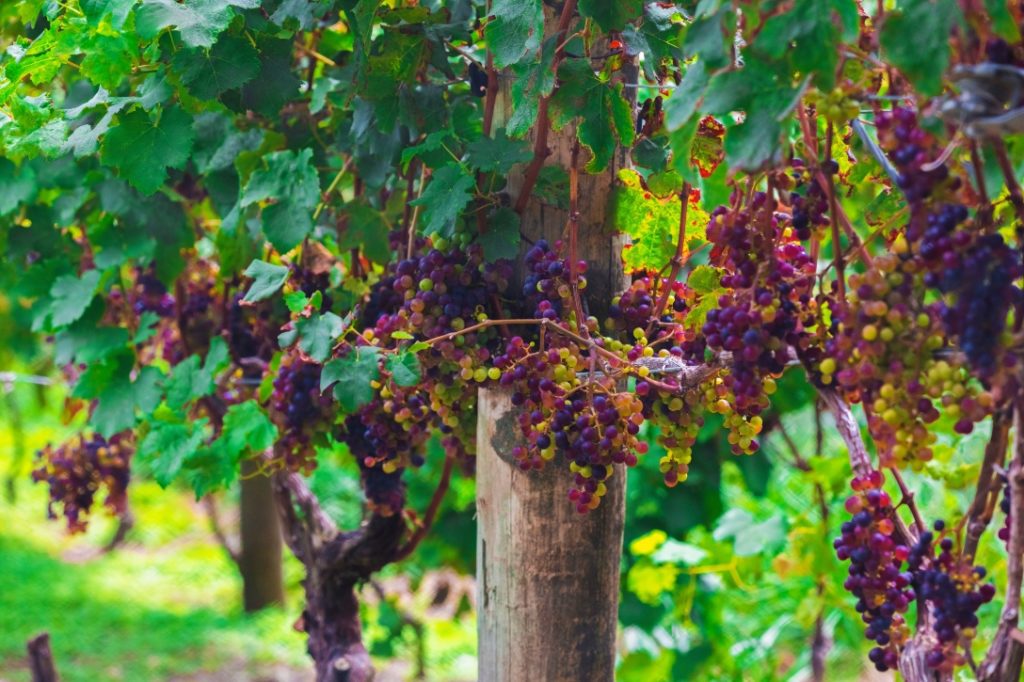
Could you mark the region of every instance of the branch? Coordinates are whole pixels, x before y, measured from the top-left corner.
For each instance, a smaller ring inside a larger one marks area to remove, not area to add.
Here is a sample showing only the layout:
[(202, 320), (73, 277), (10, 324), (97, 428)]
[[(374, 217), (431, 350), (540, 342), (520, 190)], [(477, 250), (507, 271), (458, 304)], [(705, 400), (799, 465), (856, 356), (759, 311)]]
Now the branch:
[[(536, 129), (536, 135), (533, 152), (533, 158), (524, 173), (523, 183), (515, 205), (516, 212), (520, 214), (524, 212), (545, 160), (550, 153), (547, 142), (550, 126), (549, 105), (553, 92), (539, 100)], [(558, 45), (552, 61), (552, 71), (557, 75), (558, 68), (564, 56), (565, 45), (563, 41), (576, 9), (577, 0), (566, 0), (561, 13), (559, 23), (555, 34)]]
[(992, 432), (986, 448), (974, 498), (962, 523), (967, 527), (963, 553), (973, 561), (981, 536), (991, 519), (991, 514), (986, 512), (990, 508), (989, 501), (993, 495), (998, 495), (1000, 486), (996, 485), (995, 467), (1003, 465), (1007, 448), (1010, 420), (1005, 412), (1000, 411), (993, 414)]
[(315, 495), (309, 488), (304, 479), (297, 473), (286, 471), (278, 471), (273, 476), (274, 490), (286, 542), (293, 553), (307, 566), (314, 561), (321, 547), (339, 535), (338, 528), (322, 509)]
[(439, 509), (440, 504), (448, 490), (454, 463), (454, 457), (446, 455), (444, 465), (439, 483), (425, 512), (421, 525), (405, 543), (395, 552), (394, 561), (399, 561), (409, 556), (430, 531)]
[(1018, 397), (1014, 407), (1014, 427), (1013, 456), (1008, 473), (1011, 494), (1010, 533), (1008, 548), (1007, 583), (1004, 605), (997, 634), (978, 672), (978, 679), (983, 682), (1019, 680), (1024, 659), (1024, 644), (1015, 636), (1019, 622), (1022, 582), (1024, 575), (1024, 399)]
[(220, 522), (219, 514), (215, 499), (212, 495), (206, 495), (203, 499), (204, 507), (207, 514), (211, 529), (218, 542), (228, 555), (231, 560), (237, 565), (241, 559), (240, 551), (232, 545)]
[[(823, 173), (826, 184), (831, 222), (831, 236), (833, 252), (833, 262), (836, 270), (837, 294), (840, 300), (845, 300), (845, 269), (844, 258), (840, 236), (838, 216), (838, 204), (836, 196), (833, 173)], [(834, 131), (831, 121), (827, 126), (826, 141), (826, 151), (828, 159), (832, 159), (832, 147)]]
[(856, 476), (861, 477), (870, 473), (874, 468), (863, 441), (858, 424), (849, 406), (839, 395), (835, 390), (826, 388), (819, 391), (821, 398), (834, 417), (839, 435), (848, 447), (851, 466)]
[(671, 269), (657, 303), (651, 325), (647, 330), (647, 336), (650, 337), (655, 322), (660, 319), (667, 305), (667, 300), (672, 286), (677, 280), (686, 256), (686, 245), (685, 241), (688, 205), (691, 189), (689, 182), (684, 182), (680, 194), (681, 205), (678, 229), (678, 240), (675, 252), (670, 262)]

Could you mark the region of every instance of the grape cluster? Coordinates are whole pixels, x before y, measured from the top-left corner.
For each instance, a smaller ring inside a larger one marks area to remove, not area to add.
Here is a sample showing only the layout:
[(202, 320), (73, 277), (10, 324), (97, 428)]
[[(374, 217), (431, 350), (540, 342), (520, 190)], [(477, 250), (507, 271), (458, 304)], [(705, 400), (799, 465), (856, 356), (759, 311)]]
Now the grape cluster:
[[(725, 377), (725, 386), (732, 393), (731, 408), (744, 417), (758, 415), (768, 404), (763, 385), (766, 378), (781, 373), (790, 359), (792, 349), (799, 349), (803, 343), (807, 327), (814, 323), (813, 317), (801, 312), (813, 306), (812, 292), (815, 265), (800, 243), (794, 239), (793, 231), (775, 215), (767, 195), (758, 192), (752, 200), (749, 209), (734, 211), (721, 207), (713, 212), (707, 235), (713, 246), (711, 260), (725, 270), (720, 283), (727, 291), (719, 296), (716, 308), (709, 311), (702, 332), (706, 346), (717, 353), (730, 353), (729, 371)], [(695, 360), (702, 360), (703, 348), (697, 345), (693, 354)]]
[[(582, 321), (576, 320), (572, 302), (571, 273), (571, 264), (559, 254), (561, 243), (556, 243), (553, 250), (546, 240), (540, 239), (530, 248), (525, 257), (527, 272), (523, 285), (523, 294), (528, 307), (532, 307), (532, 315), (537, 318), (562, 321), (571, 328), (577, 328)], [(576, 286), (579, 291), (585, 290), (587, 284), (585, 274), (587, 270), (587, 262), (581, 260), (576, 265)]]
[(315, 468), (315, 440), (332, 421), (332, 411), (329, 396), (321, 393), (320, 382), (322, 368), (319, 364), (302, 359), (297, 353), (287, 353), (283, 356), (275, 378), (269, 404), (269, 414), (280, 430), (281, 435), (278, 441), (278, 452), (283, 454), (283, 465), (290, 469), (308, 472)]
[(47, 483), (49, 490), (48, 514), (52, 518), (57, 518), (55, 508), (59, 507), (66, 520), (69, 532), (83, 532), (87, 525), (86, 516), (90, 513), (100, 490), (105, 488), (107, 493), (103, 503), (114, 513), (123, 513), (127, 503), (126, 493), (130, 477), (130, 462), (133, 451), (129, 433), (113, 435), (109, 440), (95, 434), (91, 436), (78, 435), (57, 446), (48, 445), (37, 453), (37, 467), (32, 473), (33, 480)]
[(791, 162), (792, 170), (792, 179), (786, 185), (793, 181), (795, 185), (790, 193), (791, 225), (798, 240), (807, 241), (818, 231), (829, 224), (827, 197), (819, 182), (801, 159), (795, 159)]
[[(999, 350), (1007, 344), (1003, 338), (1010, 309), (1022, 310), (1022, 291), (1017, 283), (1024, 272), (1019, 255), (997, 234), (989, 234), (977, 238), (974, 244), (961, 254), (953, 250), (946, 253), (954, 256), (943, 258), (943, 267), (939, 272), (931, 273), (935, 287), (951, 296), (951, 301), (943, 306), (942, 319), (946, 330), (959, 338), (959, 345), (974, 369), (983, 377), (990, 379), (1003, 363), (1011, 366), (1015, 359), (1013, 355), (1006, 355), (1000, 363)], [(965, 235), (967, 232), (958, 232), (955, 236)]]
[(668, 287), (669, 291), (665, 302), (665, 310), (656, 322), (665, 323), (666, 327), (656, 330), (656, 337), (674, 333), (677, 329), (671, 325), (682, 321), (681, 315), (687, 311), (694, 295), (683, 282), (654, 281), (650, 276), (635, 279), (628, 289), (614, 298), (609, 309), (609, 318), (605, 324), (610, 330), (623, 332), (625, 340), (635, 340), (637, 330), (645, 330), (651, 323), (656, 313), (659, 301), (664, 292), (659, 291), (659, 287)]
[[(475, 426), (475, 385), (498, 378), (500, 372), (489, 364), (497, 344), (497, 331), (485, 327), (433, 342), (430, 347), (417, 354), (422, 378), (414, 387), (400, 387), (386, 377), (376, 385), (378, 395), (358, 412), (359, 422), (349, 421), (350, 438), (369, 445), (361, 466), (378, 467), (386, 474), (423, 463), (422, 448), (433, 431), (440, 431), (448, 455), (464, 458), (471, 453)], [(423, 341), (448, 335), (489, 319), (487, 311), (498, 303), (511, 277), (511, 266), (508, 262), (485, 263), (479, 246), (441, 250), (422, 238), (415, 243), (417, 253), (392, 265), (372, 290), (363, 315), (368, 328), (363, 333), (363, 341), (369, 345), (394, 346), (408, 338)]]
[(949, 670), (967, 663), (967, 658), (961, 651), (974, 636), (979, 622), (976, 612), (984, 604), (992, 600), (996, 591), (993, 583), (982, 583), (987, 573), (983, 567), (976, 567), (954, 552), (954, 540), (949, 537), (942, 537), (945, 527), (944, 521), (935, 521), (934, 528), (940, 535), (936, 555), (935, 536), (930, 530), (923, 533), (908, 555), (908, 565), (913, 577), (913, 584), (918, 597), (930, 606), (933, 621), (931, 625), (938, 642), (927, 655), (926, 662), (930, 667), (941, 670)]
[(895, 540), (894, 509), (889, 495), (883, 490), (884, 476), (880, 471), (874, 470), (852, 481), (853, 494), (846, 501), (845, 505), (852, 518), (841, 526), (841, 536), (833, 542), (838, 558), (851, 562), (844, 588), (858, 598), (856, 608), (867, 625), (865, 636), (876, 644), (869, 653), (869, 658), (880, 672), (896, 668), (900, 649), (910, 635), (905, 615), (916, 594), (912, 586), (915, 577), (901, 569), (910, 554), (909, 548)]
[(145, 312), (151, 312), (161, 317), (171, 317), (175, 311), (175, 299), (151, 269), (139, 269), (136, 275), (132, 308), (136, 315), (140, 315)]
[(938, 154), (939, 146), (934, 137), (921, 128), (915, 110), (898, 106), (891, 111), (877, 113), (875, 119), (880, 144), (891, 157), (899, 173), (896, 183), (906, 198), (911, 208), (911, 218), (906, 231), (907, 240), (918, 241), (927, 227), (928, 205), (926, 201), (950, 179), (949, 169), (944, 163), (934, 167), (928, 165)]
[(535, 350), (520, 337), (512, 337), (494, 364), (501, 370), (499, 383), (511, 389), (512, 404), (518, 408), (518, 423), (527, 443), (514, 449), (514, 455), (523, 469), (540, 468), (561, 452), (574, 475), (574, 484), (568, 496), (581, 514), (597, 507), (606, 491), (605, 481), (613, 474), (613, 464), (635, 465), (639, 454), (646, 452), (647, 444), (636, 438), (643, 420), (643, 403), (637, 396), (617, 389), (614, 378), (589, 376), (585, 379), (578, 374), (588, 368), (579, 346), (554, 338), (550, 339), (551, 346), (544, 350)]
[(945, 345), (938, 307), (924, 304), (924, 283), (917, 260), (907, 257), (908, 246), (901, 236), (891, 245), (894, 252), (876, 258), (869, 272), (850, 275), (850, 290), (845, 303), (836, 305), (834, 335), (825, 343), (825, 358), (819, 363), (820, 381), (826, 385), (835, 384), (849, 401), (863, 403), (868, 419), (868, 425), (883, 464), (908, 463), (916, 469), (934, 457), (931, 447), (936, 437), (927, 427), (941, 416), (940, 409), (955, 420), (955, 430), (969, 434), (974, 424), (988, 414), (993, 404), (993, 396), (972, 384), (962, 361), (955, 355), (942, 356)]
[(1011, 512), (1012, 508), (1011, 497), (1011, 488), (1008, 477), (1004, 474), (1000, 474), (1000, 479), (1003, 485), (1002, 492), (1002, 496), (1000, 500), (1000, 508), (1004, 515), (1004, 521), (1003, 525), (998, 532), (998, 537), (1008, 548), (1010, 539), (1011, 527)]
[(405, 498), (405, 485), (402, 479), (402, 469), (378, 466), (374, 462), (377, 453), (372, 442), (362, 435), (367, 432), (360, 416), (349, 416), (346, 420), (340, 436), (347, 444), (359, 468), (365, 496), (369, 507), (377, 513), (386, 516), (398, 513), (404, 508)]

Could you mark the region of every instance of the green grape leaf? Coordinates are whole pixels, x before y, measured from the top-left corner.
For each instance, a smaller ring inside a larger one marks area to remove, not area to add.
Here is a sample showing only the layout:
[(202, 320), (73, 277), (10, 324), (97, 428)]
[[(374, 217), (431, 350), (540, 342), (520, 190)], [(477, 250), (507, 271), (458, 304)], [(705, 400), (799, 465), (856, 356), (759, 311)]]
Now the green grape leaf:
[(203, 418), (193, 422), (187, 421), (183, 423), (165, 423), (157, 422), (142, 441), (139, 450), (140, 459), (153, 475), (157, 483), (165, 489), (179, 474), (186, 459), (200, 447), (204, 440), (207, 419)]
[(418, 356), (414, 353), (406, 351), (401, 351), (387, 357), (385, 364), (387, 371), (391, 374), (392, 380), (396, 385), (404, 387), (414, 386), (421, 381), (422, 372)]
[(376, 263), (387, 263), (391, 256), (391, 250), (388, 238), (389, 227), (382, 213), (364, 203), (358, 201), (347, 204), (342, 212), (349, 217), (345, 225), (344, 231), (339, 241), (339, 247), (345, 249), (360, 248), (365, 256)]
[(202, 364), (199, 355), (193, 355), (174, 366), (165, 382), (166, 400), (170, 407), (178, 409), (195, 400), (212, 394), (215, 388), (215, 377), (230, 361), (225, 340), (217, 336), (212, 340), (207, 356)]
[(1003, 0), (985, 0), (985, 7), (992, 21), (992, 26), (998, 35), (1010, 43), (1018, 43), (1021, 39), (1021, 32), (1010, 10), (1008, 3)]
[(732, 538), (736, 555), (741, 557), (752, 556), (760, 553), (784, 541), (786, 536), (786, 526), (782, 515), (777, 515), (761, 523), (755, 523), (749, 512), (741, 509), (731, 509), (721, 516), (712, 536), (718, 543)]
[(314, 314), (307, 318), (300, 318), (295, 323), (300, 348), (304, 353), (317, 362), (322, 362), (330, 356), (334, 341), (339, 337), (344, 328), (342, 319), (334, 313), (328, 312), (321, 314)]
[(134, 364), (134, 354), (125, 348), (108, 358), (92, 365), (82, 374), (72, 393), (73, 397), (96, 400), (97, 404), (90, 417), (89, 424), (105, 438), (135, 425), (135, 408), (148, 412), (155, 408), (160, 398), (162, 373), (153, 366), (141, 368), (133, 382), (131, 374)]
[(708, 76), (703, 63), (698, 61), (688, 66), (682, 80), (666, 101), (664, 106), (665, 114), (665, 124), (668, 131), (675, 132), (690, 122), (697, 110), (708, 83)]
[(350, 414), (373, 399), (374, 390), (371, 384), (379, 379), (380, 373), (378, 362), (379, 348), (362, 346), (343, 357), (334, 359), (324, 365), (321, 377), (321, 391), (334, 384), (333, 394), (345, 412)]
[(98, 33), (91, 35), (82, 47), (85, 55), (80, 65), (80, 72), (95, 84), (106, 89), (116, 91), (124, 79), (131, 75), (133, 66), (138, 58), (137, 40), (130, 36), (120, 33), (108, 35)]
[(701, 295), (716, 294), (720, 289), (720, 284), (721, 274), (717, 268), (709, 265), (699, 265), (692, 270), (689, 275), (687, 281), (687, 285), (696, 293)]
[[(623, 251), (623, 261), (628, 271), (659, 271), (670, 262), (675, 253), (679, 232), (681, 206), (678, 194), (662, 199), (644, 189), (640, 175), (632, 170), (622, 169), (619, 173), (612, 200), (612, 218), (615, 229), (630, 235), (632, 244)], [(691, 200), (688, 206), (685, 227), (685, 236), (687, 240), (704, 234), (708, 219), (707, 214)]]
[(954, 0), (905, 0), (894, 10), (886, 13), (879, 40), (884, 56), (895, 66), (925, 95), (936, 95), (941, 91), (942, 77), (949, 63), (950, 55), (950, 32), (953, 24), (960, 16), (959, 4)]
[(116, 30), (120, 30), (124, 25), (131, 11), (137, 0), (80, 0), (79, 5), (91, 26), (97, 26), (101, 20), (108, 18), (112, 27)]
[(315, 20), (323, 17), (331, 8), (333, 3), (328, 0), (283, 0), (271, 16), (271, 21), (279, 25), (283, 26), (291, 20), (300, 28), (306, 30), (312, 27)]
[(71, 324), (80, 318), (85, 312), (92, 300), (101, 276), (100, 270), (89, 270), (80, 277), (69, 275), (63, 275), (55, 281), (50, 291), (51, 302), (49, 308), (50, 321), (53, 327), (61, 327)]
[(493, 137), (484, 136), (468, 145), (466, 161), (471, 167), (484, 172), (493, 172), (506, 175), (514, 165), (530, 161), (533, 157), (532, 149), (525, 141), (509, 139), (506, 135), (504, 129), (499, 129)]
[(732, 31), (727, 28), (728, 20), (733, 11), (729, 8), (724, 8), (716, 13), (698, 17), (688, 26), (682, 46), (683, 52), (686, 59), (697, 57), (706, 69), (715, 70), (728, 65), (730, 60), (730, 54), (726, 40), (726, 34), (731, 35)]
[(129, 331), (121, 327), (100, 326), (106, 307), (101, 299), (95, 298), (81, 318), (55, 335), (55, 349), (54, 360), (59, 365), (65, 365), (72, 362), (90, 364), (104, 359), (116, 352), (122, 350), (129, 339)]
[(310, 299), (302, 290), (286, 293), (284, 296), (285, 303), (291, 313), (296, 314), (303, 312), (310, 303)]
[(409, 204), (424, 206), (423, 233), (428, 235), (438, 233), (447, 238), (453, 236), (457, 219), (460, 213), (472, 199), (472, 190), (475, 185), (475, 180), (461, 165), (451, 163), (435, 171), (428, 186), (420, 197)]
[(136, 30), (141, 37), (148, 40), (154, 38), (162, 29), (173, 26), (179, 32), (184, 43), (190, 47), (210, 47), (220, 33), (226, 29), (235, 15), (235, 8), (251, 9), (260, 6), (259, 0), (191, 0), (186, 4), (181, 4), (173, 0), (145, 0), (135, 13)]
[(21, 204), (31, 201), (35, 196), (38, 189), (36, 175), (34, 169), (27, 164), (17, 166), (7, 158), (0, 158), (0, 216), (5, 216), (13, 212)]
[(510, 137), (520, 138), (527, 134), (536, 122), (540, 99), (551, 94), (554, 88), (555, 76), (552, 67), (554, 55), (557, 47), (557, 37), (552, 37), (544, 42), (539, 61), (525, 60), (512, 67), (514, 78), (511, 86), (513, 111), (507, 123), (506, 132)]
[(495, 0), (491, 6), (492, 19), (485, 26), (485, 38), (493, 56), (496, 68), (505, 68), (520, 61), (527, 53), (536, 51), (539, 47), (543, 32), (543, 10), (541, 0)]
[(482, 246), (485, 259), (492, 262), (499, 259), (507, 259), (511, 260), (517, 258), (521, 238), (520, 229), (521, 220), (519, 214), (507, 207), (499, 207), (488, 214), (486, 231), (478, 236), (478, 241)]
[(785, 15), (776, 15), (768, 19), (760, 30), (752, 47), (756, 50), (763, 50), (774, 60), (788, 55), (796, 72), (814, 74), (814, 82), (823, 92), (833, 89), (838, 53), (835, 47), (840, 38), (838, 29), (833, 21), (833, 11), (843, 11), (837, 6), (844, 5), (855, 8), (853, 0), (833, 0), (829, 3), (818, 0), (798, 0)]
[(256, 302), (271, 297), (282, 287), (287, 280), (289, 273), (288, 267), (283, 265), (276, 265), (260, 260), (254, 260), (246, 269), (243, 274), (253, 279), (253, 283), (245, 295), (243, 300), (247, 302)]
[(192, 117), (179, 107), (166, 108), (155, 123), (144, 111), (136, 110), (122, 117), (120, 124), (109, 131), (104, 138), (101, 151), (101, 158), (104, 164), (115, 167), (124, 178), (143, 194), (152, 194), (165, 182), (168, 167), (178, 169), (183, 168), (189, 157), (194, 137)]
[(251, 80), (259, 73), (260, 67), (258, 55), (254, 46), (244, 38), (228, 35), (222, 35), (210, 50), (200, 48), (179, 50), (173, 59), (173, 67), (180, 75), (182, 81), (193, 95), (201, 99), (213, 99), (228, 90), (237, 88)]
[(264, 232), (270, 242), (279, 252), (284, 253), (301, 243), (313, 228), (312, 213), (319, 200), (320, 192), (319, 177), (312, 163), (312, 150), (307, 148), (298, 152), (286, 151), (272, 153), (265, 157), (265, 166), (254, 171), (243, 191), (240, 206), (244, 208), (259, 201), (272, 200), (276, 202), (262, 209), (262, 224)]
[(579, 5), (580, 13), (585, 17), (592, 18), (604, 32), (623, 29), (627, 24), (641, 15), (644, 5), (643, 0), (580, 0)]
[(592, 157), (585, 167), (588, 173), (599, 173), (610, 163), (616, 149), (615, 136), (625, 146), (632, 146), (635, 132), (632, 110), (622, 94), (622, 83), (613, 85), (603, 82), (596, 77), (587, 59), (568, 59), (560, 66), (558, 75), (561, 85), (551, 97), (552, 125), (557, 131), (578, 117), (583, 117), (578, 129), (579, 142), (591, 152)]
[(278, 429), (254, 399), (245, 402), (229, 406), (223, 420), (223, 430), (215, 443), (223, 446), (228, 454), (236, 458), (243, 453), (257, 453), (271, 448), (278, 438)]

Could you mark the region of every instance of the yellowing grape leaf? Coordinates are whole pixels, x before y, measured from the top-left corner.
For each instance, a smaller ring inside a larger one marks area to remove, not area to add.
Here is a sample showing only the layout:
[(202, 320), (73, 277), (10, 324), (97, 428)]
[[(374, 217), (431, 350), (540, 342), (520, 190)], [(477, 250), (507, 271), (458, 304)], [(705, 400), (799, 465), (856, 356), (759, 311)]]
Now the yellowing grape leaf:
[[(658, 271), (666, 266), (674, 255), (679, 234), (680, 209), (681, 205), (678, 196), (659, 198), (644, 188), (640, 175), (634, 171), (623, 168), (618, 175), (618, 182), (612, 197), (613, 228), (629, 235), (632, 242), (622, 253), (627, 272)], [(708, 216), (698, 204), (691, 200), (688, 206), (685, 228), (685, 236), (687, 240), (704, 237)]]

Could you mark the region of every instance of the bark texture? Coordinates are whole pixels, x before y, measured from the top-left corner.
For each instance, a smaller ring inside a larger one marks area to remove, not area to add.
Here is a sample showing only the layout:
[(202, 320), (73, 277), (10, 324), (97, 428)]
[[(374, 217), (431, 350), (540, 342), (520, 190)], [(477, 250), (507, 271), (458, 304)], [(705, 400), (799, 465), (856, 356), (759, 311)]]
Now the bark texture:
[(49, 634), (44, 632), (31, 639), (27, 645), (29, 667), (33, 682), (58, 682), (59, 678), (56, 669), (51, 648)]
[(577, 513), (566, 497), (570, 472), (554, 464), (539, 471), (522, 472), (510, 453), (521, 437), (508, 392), (499, 388), (480, 390), (477, 444), (477, 601), (479, 629), (479, 679), (491, 682), (613, 680), (624, 509), (625, 472), (619, 470), (607, 481), (608, 491), (598, 509), (584, 516)]

